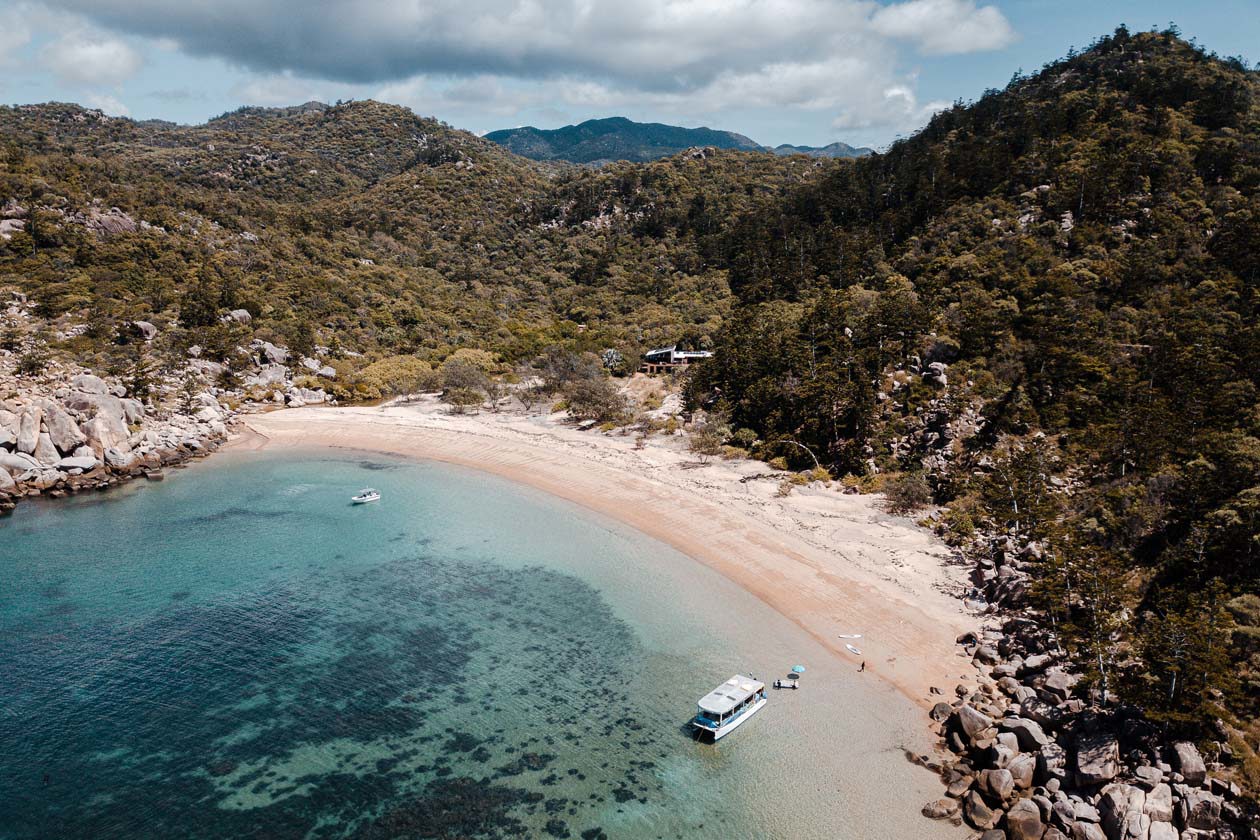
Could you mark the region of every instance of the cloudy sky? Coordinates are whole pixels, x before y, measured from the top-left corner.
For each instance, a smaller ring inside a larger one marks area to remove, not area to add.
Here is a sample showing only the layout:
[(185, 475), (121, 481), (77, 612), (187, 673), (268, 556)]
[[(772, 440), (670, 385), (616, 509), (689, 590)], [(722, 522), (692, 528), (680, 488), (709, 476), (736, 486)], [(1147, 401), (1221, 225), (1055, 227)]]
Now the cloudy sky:
[(315, 99), (373, 98), (398, 103), (476, 132), (528, 124), (548, 128), (608, 115), (740, 131), (763, 143), (823, 144), (835, 140), (880, 146), (921, 126), (936, 107), (1004, 84), (1016, 69), (1032, 70), (1124, 22), (1135, 30), (1176, 21), (1185, 35), (1220, 53), (1260, 61), (1260, 20), (1255, 0), (654, 0), (96, 0), (0, 0), (0, 102), (76, 101), (116, 115), (197, 122), (242, 105), (289, 105)]

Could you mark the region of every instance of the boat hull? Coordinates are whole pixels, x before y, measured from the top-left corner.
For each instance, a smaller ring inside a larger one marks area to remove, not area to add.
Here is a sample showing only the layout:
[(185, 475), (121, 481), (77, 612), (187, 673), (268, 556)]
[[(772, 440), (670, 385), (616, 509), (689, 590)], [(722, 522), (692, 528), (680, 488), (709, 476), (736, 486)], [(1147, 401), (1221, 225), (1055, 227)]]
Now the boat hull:
[(729, 734), (763, 708), (767, 703), (768, 699), (761, 699), (749, 707), (744, 713), (714, 729), (692, 723), (703, 738), (707, 740), (710, 738), (715, 742)]

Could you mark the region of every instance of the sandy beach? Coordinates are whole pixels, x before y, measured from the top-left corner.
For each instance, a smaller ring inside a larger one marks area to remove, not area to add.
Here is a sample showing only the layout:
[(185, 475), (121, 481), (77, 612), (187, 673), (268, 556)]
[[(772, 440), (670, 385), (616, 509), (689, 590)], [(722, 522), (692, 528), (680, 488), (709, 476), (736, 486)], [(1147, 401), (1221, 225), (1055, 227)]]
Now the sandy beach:
[(740, 460), (699, 463), (678, 438), (656, 435), (640, 450), (630, 435), (579, 430), (556, 417), (487, 412), (456, 416), (434, 400), (377, 407), (301, 408), (248, 416), (236, 447), (334, 447), (435, 460), (483, 470), (531, 486), (620, 521), (713, 568), (795, 622), (828, 649), (892, 685), (917, 704), (935, 703), (932, 686), (950, 695), (956, 683), (972, 683), (973, 669), (956, 653), (955, 637), (979, 623), (964, 611), (958, 594), (964, 586), (962, 567), (950, 564), (949, 550), (924, 529), (882, 512), (875, 496), (845, 495), (834, 488), (799, 488), (786, 498), (777, 496), (778, 482), (762, 462)]

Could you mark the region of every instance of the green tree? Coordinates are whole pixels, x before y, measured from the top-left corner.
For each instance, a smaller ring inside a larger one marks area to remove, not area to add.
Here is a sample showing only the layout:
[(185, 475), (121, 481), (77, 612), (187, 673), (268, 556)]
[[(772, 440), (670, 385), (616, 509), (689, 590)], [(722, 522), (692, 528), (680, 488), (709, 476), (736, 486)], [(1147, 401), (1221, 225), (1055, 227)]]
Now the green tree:
[(1225, 588), (1218, 580), (1200, 592), (1176, 593), (1159, 601), (1143, 622), (1137, 638), (1137, 647), (1145, 670), (1137, 679), (1137, 697), (1152, 717), (1182, 725), (1200, 726), (1216, 719), (1234, 698), (1239, 686), (1237, 670), (1230, 641), (1236, 624), (1226, 605), (1228, 600)]

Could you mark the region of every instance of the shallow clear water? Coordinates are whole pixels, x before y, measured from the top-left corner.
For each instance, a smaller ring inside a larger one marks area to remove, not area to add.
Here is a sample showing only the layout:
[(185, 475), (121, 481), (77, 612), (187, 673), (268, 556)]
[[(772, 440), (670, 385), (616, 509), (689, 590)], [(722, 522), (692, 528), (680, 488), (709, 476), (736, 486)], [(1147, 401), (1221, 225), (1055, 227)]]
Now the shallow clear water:
[[(715, 574), (670, 549), (562, 502), (478, 473), (380, 457), (314, 452), (229, 453), (177, 473), (161, 485), (137, 484), (108, 494), (24, 505), (0, 526), (0, 837), (756, 837), (951, 836), (916, 815), (918, 804), (940, 794), (935, 779), (904, 762), (895, 745), (915, 742), (923, 722), (902, 699), (834, 659), (791, 623)], [(697, 697), (738, 669), (770, 679), (799, 661), (808, 665), (805, 691), (773, 694), (768, 708), (716, 747), (693, 744), (683, 728)], [(347, 497), (366, 484), (384, 492), (382, 503), (352, 508)]]

